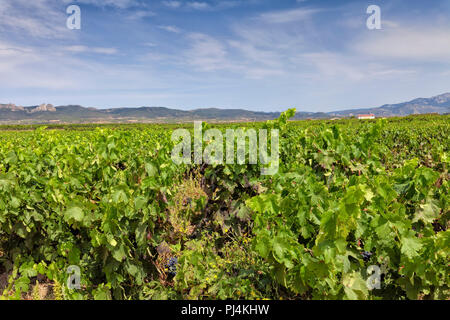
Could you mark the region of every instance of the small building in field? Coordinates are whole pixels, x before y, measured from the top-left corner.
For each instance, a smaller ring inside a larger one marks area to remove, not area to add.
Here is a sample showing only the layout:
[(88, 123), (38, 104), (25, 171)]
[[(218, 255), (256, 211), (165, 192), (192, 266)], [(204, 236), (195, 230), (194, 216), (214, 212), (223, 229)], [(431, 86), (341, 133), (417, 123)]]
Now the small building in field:
[(362, 120), (367, 119), (375, 119), (375, 115), (373, 114), (360, 114), (359, 116), (358, 114), (358, 119)]

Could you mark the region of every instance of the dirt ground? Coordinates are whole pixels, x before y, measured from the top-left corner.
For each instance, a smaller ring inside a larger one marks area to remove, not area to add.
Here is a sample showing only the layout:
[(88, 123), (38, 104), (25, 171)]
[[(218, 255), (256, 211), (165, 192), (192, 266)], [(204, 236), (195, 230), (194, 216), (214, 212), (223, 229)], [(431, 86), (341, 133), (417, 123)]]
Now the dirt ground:
[[(23, 300), (34, 300), (36, 297), (40, 300), (53, 300), (53, 284), (48, 281), (42, 281), (37, 283), (39, 284), (34, 283), (30, 283), (30, 288), (29, 292), (23, 294), (22, 297)], [(6, 273), (0, 273), (0, 295), (2, 295), (4, 290), (8, 287), (8, 280), (12, 272)], [(39, 297), (36, 296), (36, 293), (32, 294), (35, 290), (36, 285), (38, 285), (38, 289), (36, 292), (38, 293)]]
[(1, 273), (0, 276), (0, 294), (2, 294), (4, 289), (6, 288), (8, 284), (8, 280), (9, 274), (5, 273)]

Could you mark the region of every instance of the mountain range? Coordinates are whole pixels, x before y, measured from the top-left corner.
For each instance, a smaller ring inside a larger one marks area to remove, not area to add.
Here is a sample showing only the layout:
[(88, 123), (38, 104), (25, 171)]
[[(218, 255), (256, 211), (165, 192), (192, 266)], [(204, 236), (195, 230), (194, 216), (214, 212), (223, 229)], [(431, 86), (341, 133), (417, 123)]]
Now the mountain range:
[[(25, 107), (11, 104), (0, 104), (0, 124), (73, 123), (114, 123), (123, 122), (127, 123), (134, 122), (186, 122), (196, 120), (203, 120), (212, 122), (233, 121), (237, 122), (270, 120), (279, 117), (280, 112), (258, 112), (241, 109), (221, 109), (213, 108), (192, 110), (188, 111), (160, 107), (122, 108), (99, 109), (82, 107), (78, 105), (56, 106), (45, 104)], [(450, 92), (429, 98), (419, 98), (407, 102), (395, 104), (387, 104), (380, 107), (327, 112), (297, 112), (295, 120), (308, 119), (344, 118), (355, 116), (359, 114), (373, 114), (377, 117), (384, 117), (405, 116), (415, 114), (426, 114), (431, 113), (446, 114), (450, 113)]]

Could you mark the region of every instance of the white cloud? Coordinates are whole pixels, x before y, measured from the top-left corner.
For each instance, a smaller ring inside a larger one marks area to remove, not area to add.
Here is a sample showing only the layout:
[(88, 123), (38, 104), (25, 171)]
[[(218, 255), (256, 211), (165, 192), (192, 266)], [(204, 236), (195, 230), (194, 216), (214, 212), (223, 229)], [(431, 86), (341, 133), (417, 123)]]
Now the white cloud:
[(246, 78), (250, 79), (257, 80), (265, 79), (269, 77), (277, 77), (284, 76), (287, 74), (282, 70), (278, 69), (264, 68), (250, 67), (245, 69), (245, 74)]
[(170, 25), (161, 25), (157, 27), (168, 32), (175, 33), (180, 33), (181, 31), (178, 27)]
[[(159, 88), (165, 80), (166, 75), (155, 73), (151, 65), (116, 64), (112, 67), (100, 59), (87, 59), (80, 57), (77, 53), (113, 54), (118, 52), (113, 48), (77, 46), (63, 47), (59, 46), (37, 47), (22, 45), (15, 45), (11, 43), (0, 41), (0, 86), (2, 90), (19, 89), (26, 93), (28, 89), (44, 89), (59, 93), (66, 92), (75, 92), (79, 90), (87, 92), (104, 90), (108, 91), (127, 90), (138, 90), (144, 88)], [(7, 95), (2, 99), (12, 100)]]
[(11, 36), (14, 32), (22, 36), (30, 36), (34, 38), (47, 39), (69, 39), (77, 37), (77, 32), (70, 30), (66, 27), (66, 21), (68, 16), (65, 9), (70, 4), (87, 4), (102, 7), (113, 7), (119, 9), (125, 9), (135, 7), (140, 9), (128, 15), (128, 19), (138, 19), (153, 16), (155, 13), (147, 9), (147, 5), (141, 3), (136, 0), (61, 0), (0, 0), (0, 32)]
[[(187, 1), (183, 2), (179, 1), (172, 1), (168, 0), (160, 2), (167, 7), (174, 9), (180, 8), (189, 10), (210, 11), (215, 11), (227, 9), (235, 7), (243, 3), (242, 2), (233, 0), (227, 1), (224, 0), (208, 2), (204, 1)], [(251, 0), (246, 0), (246, 3), (254, 3), (256, 0), (249, 1)]]
[(188, 7), (197, 10), (206, 10), (210, 8), (210, 5), (208, 3), (204, 2), (189, 2), (185, 5)]
[(188, 35), (189, 40), (191, 40), (191, 48), (186, 52), (186, 57), (189, 64), (203, 71), (210, 71), (222, 69), (230, 67), (230, 65), (227, 59), (227, 52), (225, 46), (219, 41), (208, 35), (200, 33), (193, 33)]
[(58, 70), (55, 69), (55, 64), (61, 60), (57, 55), (49, 56), (33, 48), (25, 46), (18, 46), (10, 43), (0, 42), (0, 73), (3, 75), (0, 78), (0, 86), (3, 88), (25, 88), (29, 87), (51, 89), (58, 89), (73, 85), (73, 81), (68, 77), (64, 77), (63, 72), (68, 71), (63, 64), (58, 64)]
[(385, 29), (386, 27), (391, 28), (397, 28), (401, 25), (397, 22), (384, 19), (383, 18), (381, 22), (382, 24), (382, 28)]
[(220, 72), (239, 74), (246, 78), (257, 80), (272, 76), (280, 76), (286, 74), (281, 57), (276, 51), (265, 50), (257, 47), (253, 44), (242, 39), (236, 40), (220, 40), (209, 35), (200, 33), (192, 33), (187, 35), (187, 38), (190, 42), (190, 47), (182, 57), (183, 61), (180, 62), (192, 66), (196, 71), (209, 72)]
[(410, 60), (421, 60), (450, 61), (450, 28), (445, 28), (427, 29), (423, 28), (419, 29), (402, 29), (398, 28), (383, 32), (369, 34), (355, 45), (355, 49), (360, 53), (369, 56), (374, 56), (382, 58), (394, 58)]
[(289, 10), (278, 11), (266, 13), (261, 14), (259, 18), (264, 21), (268, 23), (281, 23), (298, 22), (310, 17), (321, 10), (315, 9), (291, 9)]
[(162, 1), (162, 4), (168, 7), (173, 8), (178, 8), (182, 6), (182, 3), (179, 1)]
[[(347, 17), (346, 17), (338, 22), (338, 25), (353, 29), (366, 30), (367, 26), (366, 24), (367, 22), (367, 17), (362, 15), (353, 15), (353, 14)], [(401, 25), (396, 21), (389, 20), (382, 18), (381, 22), (382, 28), (382, 29), (386, 29), (397, 28)]]
[(278, 67), (278, 68), (282, 66), (280, 54), (275, 51), (256, 47), (255, 45), (249, 42), (244, 41), (240, 41), (230, 40), (229, 45), (233, 48), (237, 49), (246, 59), (261, 66)]
[(141, 44), (144, 46), (149, 47), (156, 47), (159, 45), (153, 42), (145, 42)]
[(136, 6), (140, 6), (139, 2), (135, 0), (78, 0), (74, 2), (73, 0), (63, 0), (64, 3), (69, 4), (76, 4), (78, 3), (92, 5), (100, 7), (104, 7), (108, 6), (115, 7), (120, 9), (124, 9)]
[(156, 16), (156, 13), (152, 11), (144, 10), (139, 10), (129, 14), (127, 17), (127, 19), (132, 20), (137, 20), (145, 18), (152, 17)]
[(35, 38), (69, 38), (75, 34), (65, 26), (67, 17), (64, 10), (59, 10), (54, 1), (48, 0), (36, 0), (32, 1), (24, 0), (3, 0), (0, 5), (0, 29), (3, 33), (8, 32), (8, 35), (13, 32), (30, 35)]
[(366, 77), (366, 73), (356, 66), (354, 60), (353, 62), (349, 60), (345, 61), (346, 59), (340, 55), (334, 53), (326, 52), (319, 52), (315, 53), (307, 53), (299, 56), (301, 62), (315, 66), (319, 72), (317, 75), (319, 77), (332, 77), (347, 78), (351, 80), (360, 80)]
[(89, 47), (81, 45), (78, 45), (74, 46), (70, 46), (62, 48), (66, 51), (74, 53), (92, 53), (110, 55), (117, 54), (118, 50), (115, 48), (111, 48), (93, 47)]

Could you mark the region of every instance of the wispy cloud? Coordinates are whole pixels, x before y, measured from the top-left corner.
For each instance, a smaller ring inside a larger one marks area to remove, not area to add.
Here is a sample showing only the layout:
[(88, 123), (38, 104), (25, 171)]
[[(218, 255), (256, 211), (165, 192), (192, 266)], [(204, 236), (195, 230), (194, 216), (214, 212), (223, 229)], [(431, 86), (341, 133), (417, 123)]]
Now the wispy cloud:
[(65, 21), (67, 17), (64, 10), (57, 6), (54, 1), (48, 0), (37, 0), (33, 1), (21, 0), (3, 0), (0, 5), (0, 30), (5, 34), (11, 35), (12, 32), (23, 35), (25, 34), (37, 38), (69, 38), (73, 36), (65, 26)]
[(170, 8), (178, 8), (182, 6), (182, 3), (179, 1), (162, 1), (162, 4)]
[(63, 0), (64, 3), (76, 4), (76, 3), (92, 5), (100, 7), (108, 7), (106, 6), (115, 7), (120, 9), (124, 9), (136, 6), (143, 6), (141, 5), (143, 4), (136, 0), (78, 0), (74, 2), (75, 1), (69, 0)]
[(230, 65), (227, 59), (227, 52), (225, 46), (219, 41), (208, 35), (200, 33), (190, 33), (187, 38), (191, 41), (191, 47), (186, 54), (187, 62), (191, 65), (203, 71), (212, 71), (230, 67)]
[(355, 49), (365, 55), (370, 56), (374, 56), (382, 58), (390, 58), (412, 60), (421, 60), (425, 61), (429, 60), (446, 61), (450, 61), (450, 27), (429, 28), (397, 28), (381, 33), (365, 37), (355, 45)]
[[(208, 1), (173, 1), (167, 0), (162, 2), (163, 5), (172, 9), (196, 10), (197, 11), (212, 11), (223, 10), (233, 8), (238, 6), (242, 4), (242, 1), (234, 0), (223, 0), (217, 1), (219, 0), (212, 1), (206, 2)], [(247, 0), (245, 3), (250, 4), (255, 2), (255, 0)]]
[(209, 4), (205, 2), (199, 2), (195, 1), (193, 2), (188, 2), (186, 5), (187, 7), (198, 10), (206, 10), (210, 8), (210, 4)]
[(92, 47), (89, 47), (81, 45), (75, 45), (77, 46), (72, 46), (64, 47), (63, 50), (74, 53), (92, 53), (110, 55), (117, 54), (118, 50), (115, 48)]
[(356, 81), (361, 80), (366, 77), (367, 73), (365, 70), (361, 70), (355, 63), (355, 62), (338, 54), (327, 52), (319, 52), (315, 53), (308, 53), (298, 56), (299, 62), (303, 63), (307, 63), (311, 65), (315, 66), (317, 72), (312, 72), (311, 74), (320, 79), (321, 78), (337, 77), (343, 79), (347, 78)]
[[(68, 64), (59, 66), (59, 72), (54, 66), (55, 62), (61, 62), (61, 57), (54, 53), (50, 56), (34, 48), (26, 46), (20, 46), (5, 42), (0, 42), (0, 73), (5, 76), (0, 77), (0, 86), (3, 88), (29, 88), (60, 89), (74, 85), (74, 81), (69, 77), (64, 77), (64, 71), (67, 71)], [(49, 57), (53, 58), (50, 63)]]
[(161, 25), (159, 26), (158, 27), (158, 28), (164, 30), (168, 32), (175, 33), (181, 33), (181, 29), (178, 28), (178, 27), (171, 25)]
[(132, 12), (131, 13), (127, 15), (127, 19), (132, 20), (137, 20), (152, 17), (156, 16), (156, 14), (154, 11), (146, 10), (140, 10)]
[(259, 16), (260, 19), (268, 23), (281, 23), (298, 22), (305, 19), (310, 17), (314, 14), (320, 11), (319, 9), (292, 9), (279, 11), (274, 12), (264, 13)]

